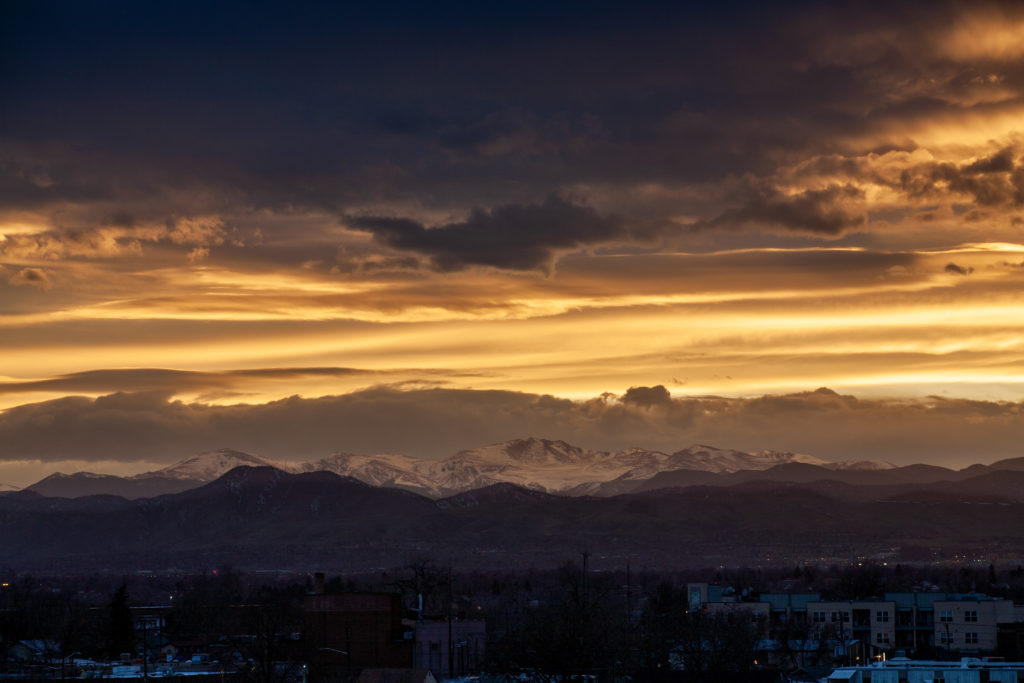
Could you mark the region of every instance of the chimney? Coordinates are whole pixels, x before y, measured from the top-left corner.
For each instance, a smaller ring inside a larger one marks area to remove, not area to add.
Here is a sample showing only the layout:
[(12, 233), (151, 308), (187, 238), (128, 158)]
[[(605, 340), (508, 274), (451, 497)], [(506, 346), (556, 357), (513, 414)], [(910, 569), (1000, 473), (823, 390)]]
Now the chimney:
[(325, 593), (325, 576), (324, 572), (316, 572), (314, 575), (314, 594), (320, 595)]

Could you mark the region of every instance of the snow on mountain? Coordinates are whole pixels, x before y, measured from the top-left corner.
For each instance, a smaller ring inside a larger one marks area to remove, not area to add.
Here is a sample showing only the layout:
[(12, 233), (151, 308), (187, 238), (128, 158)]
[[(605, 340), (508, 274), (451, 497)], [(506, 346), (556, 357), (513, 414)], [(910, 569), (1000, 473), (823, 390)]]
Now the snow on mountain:
[(561, 441), (529, 438), (509, 441), (460, 452), (445, 459), (426, 464), (420, 470), (432, 479), (439, 493), (453, 493), (504, 482), (538, 490), (553, 492), (564, 491), (588, 482), (602, 482), (616, 478), (642, 464), (654, 462), (667, 456), (660, 453), (639, 449), (617, 452), (587, 450)]
[(731, 473), (743, 470), (764, 470), (779, 465), (794, 462), (823, 466), (828, 462), (812, 456), (768, 450), (751, 453), (718, 448), (711, 446), (696, 444), (672, 454), (671, 459), (672, 466), (664, 469), (688, 469), (722, 473)]
[(584, 449), (561, 441), (530, 438), (509, 441), (460, 452), (446, 459), (420, 465), (419, 471), (427, 475), (435, 484), (437, 493), (450, 493), (505, 482), (549, 492), (571, 492), (578, 495), (596, 490), (601, 484), (615, 480), (622, 482), (644, 480), (664, 471), (687, 469), (721, 473), (730, 473), (743, 470), (765, 470), (777, 465), (794, 462), (823, 466), (829, 462), (812, 456), (769, 450), (750, 453), (697, 444), (671, 454), (634, 447), (623, 451), (600, 451)]
[(824, 467), (833, 470), (879, 471), (884, 470), (895, 469), (897, 466), (891, 463), (882, 461), (862, 460), (860, 461), (830, 462), (823, 465)]
[[(271, 460), (227, 448), (198, 454), (165, 468), (132, 476), (130, 480), (167, 479), (208, 483), (239, 466), (271, 466), (291, 473), (325, 471), (351, 477), (370, 485), (407, 489), (436, 498), (503, 483), (545, 492), (578, 495), (593, 493), (607, 495), (615, 491), (627, 491), (637, 482), (672, 470), (697, 470), (716, 473), (731, 473), (743, 470), (765, 470), (778, 465), (797, 462), (837, 469), (877, 470), (892, 468), (890, 464), (865, 461), (850, 463), (831, 463), (812, 456), (768, 450), (751, 453), (696, 444), (670, 454), (639, 448), (616, 451), (589, 450), (558, 440), (532, 438), (516, 439), (462, 451), (442, 460), (426, 460), (399, 454), (361, 455), (339, 452), (318, 460), (295, 465)], [(88, 473), (73, 475), (53, 475), (57, 477), (105, 477)]]
[(250, 454), (226, 448), (197, 454), (168, 467), (158, 470), (135, 475), (130, 478), (137, 479), (160, 477), (192, 480), (209, 483), (238, 466), (250, 466), (254, 467), (269, 466), (288, 471), (292, 470), (291, 466), (261, 458)]
[(47, 477), (47, 479), (59, 480), (62, 479), (99, 479), (111, 477), (113, 475), (100, 474), (86, 471), (82, 471), (70, 474), (66, 474), (61, 472), (55, 472)]
[(433, 482), (418, 471), (425, 462), (421, 459), (399, 454), (380, 454), (372, 456), (343, 453), (336, 453), (317, 461), (300, 464), (295, 470), (301, 472), (328, 471), (344, 476), (349, 476), (373, 486), (385, 486), (432, 492), (435, 488)]

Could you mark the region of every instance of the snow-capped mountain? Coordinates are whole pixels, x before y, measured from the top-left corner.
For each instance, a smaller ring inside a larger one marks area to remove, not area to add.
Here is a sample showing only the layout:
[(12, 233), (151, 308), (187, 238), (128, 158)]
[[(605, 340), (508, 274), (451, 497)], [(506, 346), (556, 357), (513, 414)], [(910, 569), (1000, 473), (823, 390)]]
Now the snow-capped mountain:
[(722, 473), (729, 473), (745, 470), (764, 470), (779, 465), (794, 462), (822, 466), (827, 465), (827, 461), (811, 456), (771, 450), (764, 450), (752, 453), (723, 449), (705, 445), (696, 444), (672, 454), (670, 469), (688, 469)]
[(561, 491), (588, 481), (615, 478), (625, 468), (610, 461), (610, 453), (586, 450), (561, 441), (529, 438), (514, 440), (459, 452), (445, 459), (423, 464), (422, 469), (434, 483), (439, 494), (450, 494), (504, 482), (544, 491)]
[(336, 453), (317, 461), (304, 463), (292, 469), (296, 472), (328, 471), (344, 476), (352, 477), (370, 485), (403, 488), (421, 492), (433, 493), (435, 487), (432, 481), (418, 470), (424, 464), (423, 460), (400, 454), (381, 454), (372, 456), (343, 453)]
[(728, 473), (744, 470), (763, 470), (789, 461), (826, 466), (827, 462), (810, 456), (774, 451), (748, 453), (702, 445), (694, 445), (671, 454), (639, 448), (616, 451), (589, 450), (558, 440), (530, 438), (515, 439), (459, 452), (445, 459), (430, 461), (399, 454), (360, 455), (340, 452), (318, 460), (295, 465), (271, 460), (227, 448), (195, 455), (167, 468), (135, 477), (161, 477), (206, 482), (211, 481), (238, 466), (272, 466), (288, 472), (327, 471), (354, 478), (370, 485), (401, 488), (436, 497), (454, 494), (500, 483), (509, 483), (541, 491), (579, 495), (595, 491), (603, 484), (615, 480), (623, 486), (652, 477), (660, 472), (683, 469)]
[(829, 469), (840, 471), (875, 471), (896, 469), (897, 465), (883, 461), (863, 460), (859, 461), (829, 462), (821, 465)]
[(265, 459), (246, 453), (226, 448), (197, 454), (163, 469), (134, 475), (132, 479), (140, 479), (158, 477), (206, 482), (213, 481), (234, 468), (241, 466), (249, 466), (254, 467), (269, 466), (288, 471), (292, 469), (290, 465)]
[(438, 493), (453, 493), (504, 482), (550, 492), (570, 492), (580, 495), (612, 480), (626, 481), (647, 479), (662, 471), (688, 469), (720, 473), (729, 473), (741, 470), (764, 470), (777, 465), (792, 462), (820, 465), (826, 462), (815, 457), (774, 451), (747, 453), (701, 445), (694, 445), (670, 455), (662, 452), (636, 448), (620, 451), (604, 451), (588, 450), (560, 441), (530, 438), (518, 439), (460, 452), (448, 458), (421, 466), (420, 471), (428, 475), (437, 488)]
[(291, 473), (326, 471), (353, 478), (375, 487), (399, 488), (438, 498), (498, 484), (512, 484), (533, 490), (564, 495), (613, 495), (632, 491), (646, 481), (669, 472), (702, 472), (714, 475), (766, 470), (780, 465), (797, 464), (821, 467), (823, 472), (891, 470), (892, 465), (870, 461), (832, 463), (812, 456), (769, 450), (751, 453), (696, 444), (670, 454), (641, 448), (616, 451), (589, 450), (558, 440), (531, 438), (506, 441), (459, 452), (440, 460), (426, 460), (399, 454), (362, 455), (339, 452), (318, 460), (298, 464), (281, 462), (226, 448), (194, 455), (168, 467), (126, 478), (88, 473), (51, 476), (30, 487), (42, 494), (72, 497), (104, 493), (133, 498), (175, 492), (210, 482), (239, 466), (272, 467)]

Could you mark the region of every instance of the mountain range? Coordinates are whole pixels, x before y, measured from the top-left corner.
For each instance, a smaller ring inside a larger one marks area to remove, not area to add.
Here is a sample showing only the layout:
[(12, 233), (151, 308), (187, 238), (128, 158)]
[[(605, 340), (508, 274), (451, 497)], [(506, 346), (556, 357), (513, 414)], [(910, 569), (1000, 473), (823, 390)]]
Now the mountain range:
[(166, 468), (127, 477), (82, 472), (71, 474), (55, 473), (26, 488), (45, 496), (72, 497), (105, 494), (134, 499), (184, 491), (211, 481), (238, 466), (267, 466), (291, 473), (328, 472), (351, 477), (371, 485), (408, 490), (436, 499), (498, 483), (511, 483), (529, 489), (565, 495), (611, 495), (643, 489), (653, 478), (669, 476), (668, 485), (676, 485), (670, 477), (687, 477), (686, 472), (716, 475), (764, 471), (782, 464), (798, 464), (816, 468), (823, 473), (874, 473), (902, 469), (872, 461), (833, 463), (812, 456), (769, 450), (751, 453), (697, 444), (672, 453), (636, 448), (619, 451), (589, 450), (557, 440), (529, 438), (517, 439), (459, 452), (442, 460), (425, 460), (398, 454), (361, 455), (338, 452), (317, 461), (298, 464), (270, 460), (231, 449), (223, 449), (195, 455)]
[(378, 571), (425, 557), (463, 569), (554, 568), (588, 550), (594, 569), (626, 566), (662, 568), (849, 562), (868, 558), (913, 561), (976, 559), (983, 562), (1018, 563), (1024, 556), (1024, 468), (1014, 461), (1016, 469), (994, 470), (928, 483), (848, 483), (835, 479), (791, 480), (810, 473), (807, 463), (785, 463), (763, 471), (765, 478), (752, 477), (750, 471), (707, 473), (716, 483), (657, 489), (604, 497), (554, 495), (504, 482), (436, 499), (392, 487), (380, 487), (325, 471), (291, 473), (270, 467), (239, 466), (213, 481), (182, 492), (132, 500), (107, 494), (73, 498), (46, 497), (28, 489), (0, 497), (0, 569), (62, 573), (89, 571), (194, 571), (229, 563), (241, 568), (309, 571), (312, 567), (338, 572)]

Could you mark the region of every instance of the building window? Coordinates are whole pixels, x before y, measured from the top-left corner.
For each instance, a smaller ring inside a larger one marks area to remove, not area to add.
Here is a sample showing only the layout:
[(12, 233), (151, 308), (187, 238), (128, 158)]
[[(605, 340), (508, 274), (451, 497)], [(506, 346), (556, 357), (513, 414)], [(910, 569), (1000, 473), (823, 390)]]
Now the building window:
[(968, 610), (964, 612), (964, 622), (978, 622), (978, 615), (976, 610)]
[(879, 644), (889, 644), (890, 641), (888, 633), (878, 633), (876, 636), (876, 642)]
[(944, 632), (940, 632), (940, 643), (944, 645), (949, 645), (953, 639), (952, 634)]
[(813, 611), (813, 623), (824, 623), (826, 620), (826, 613), (822, 611)]
[(889, 613), (886, 609), (882, 611), (876, 611), (876, 622), (889, 622)]
[(970, 645), (976, 645), (978, 642), (978, 632), (965, 632), (965, 644)]
[(953, 614), (951, 610), (943, 610), (940, 615), (940, 622), (945, 623), (949, 623), (953, 621)]

